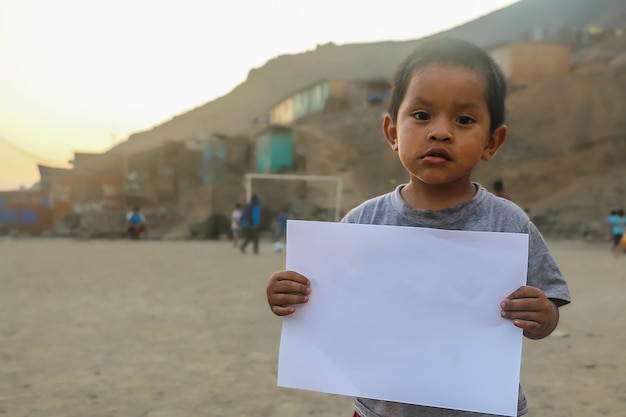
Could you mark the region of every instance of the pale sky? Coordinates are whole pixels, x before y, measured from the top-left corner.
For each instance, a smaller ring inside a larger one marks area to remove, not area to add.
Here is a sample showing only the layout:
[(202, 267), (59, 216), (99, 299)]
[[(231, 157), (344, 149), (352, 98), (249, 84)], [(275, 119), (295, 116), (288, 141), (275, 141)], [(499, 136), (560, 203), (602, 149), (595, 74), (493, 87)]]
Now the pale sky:
[(482, 0), (471, 2), (456, 0), (387, 0), (383, 2), (276, 0), (156, 0), (0, 0), (0, 190), (33, 185), (39, 178), (36, 163), (65, 167), (75, 151), (102, 152), (136, 132), (148, 129), (226, 94), (244, 81), (250, 69), (260, 67), (275, 56), (308, 51), (323, 43), (345, 44), (417, 39), (461, 24), (513, 3), (517, 0)]

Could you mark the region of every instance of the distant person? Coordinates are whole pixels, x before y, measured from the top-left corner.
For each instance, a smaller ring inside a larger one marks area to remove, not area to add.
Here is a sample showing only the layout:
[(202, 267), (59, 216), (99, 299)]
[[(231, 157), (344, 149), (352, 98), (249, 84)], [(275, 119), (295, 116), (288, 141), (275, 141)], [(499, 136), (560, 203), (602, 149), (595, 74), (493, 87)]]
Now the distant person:
[(240, 235), (241, 237), (241, 227), (239, 223), (241, 217), (242, 211), (242, 206), (240, 203), (236, 203), (234, 208), (231, 214), (231, 229), (232, 243), (234, 247), (238, 246)]
[(256, 194), (252, 194), (249, 202), (243, 207), (239, 223), (242, 229), (243, 241), (240, 247), (241, 252), (244, 253), (247, 245), (252, 242), (253, 244), (253, 252), (258, 255), (259, 251), (259, 230), (261, 211), (260, 205), (261, 201), (260, 197)]
[[(471, 181), (474, 169), (480, 160), (491, 161), (505, 141), (507, 129), (504, 124), (506, 84), (503, 74), (491, 57), (482, 49), (466, 41), (446, 38), (439, 38), (419, 44), (399, 66), (393, 78), (391, 95), (382, 126), (383, 134), (408, 174), (408, 183), (399, 185), (391, 192), (368, 200), (348, 212), (341, 222), (347, 223), (527, 234), (529, 242), (526, 283), (507, 295), (503, 295), (501, 303), (493, 311), (493, 322), (504, 319), (530, 339), (544, 339), (553, 332), (559, 322), (559, 307), (569, 303), (570, 296), (567, 284), (539, 231), (521, 208), (489, 192), (479, 184)], [(299, 309), (315, 297), (322, 297), (311, 284), (311, 278), (319, 280), (324, 277), (306, 277), (297, 271), (277, 271), (271, 277), (266, 288), (266, 296), (271, 312), (280, 317), (299, 313)], [(355, 416), (368, 417), (398, 417), (402, 416), (439, 417), (477, 417), (485, 414), (393, 402), (371, 398), (354, 398)], [(527, 413), (526, 398), (520, 386), (518, 398), (518, 417)], [(379, 339), (378, 326), (370, 326), (368, 335), (374, 345), (386, 342)], [(376, 308), (394, 308), (394, 300), (383, 296)], [(358, 350), (360, 346), (351, 346), (351, 340), (337, 340), (336, 343)], [(420, 282), (419, 273), (414, 273), (416, 285)], [(385, 271), (389, 274), (413, 272)], [(429, 334), (423, 336), (430, 339), (439, 337)], [(395, 241), (379, 243), (393, 246)], [(434, 318), (415, 317), (416, 321)], [(470, 300), (473, 296), (471, 291), (465, 294)], [(332, 297), (342, 297), (347, 290)], [(337, 253), (336, 258), (341, 259), (343, 253)], [(448, 261), (457, 262), (452, 255)]]
[(279, 213), (275, 215), (274, 219), (274, 223), (275, 229), (273, 238), (274, 248), (275, 252), (280, 252), (284, 249), (284, 244), (286, 241), (286, 236), (287, 220), (291, 219), (291, 215), (287, 211), (286, 209), (282, 208)]
[(608, 225), (609, 230), (608, 231), (607, 241), (613, 242), (611, 249), (613, 249), (616, 244), (615, 239), (619, 232), (616, 228), (618, 224), (617, 210), (611, 210), (608, 217), (606, 218), (606, 222)]
[(612, 239), (612, 251), (615, 257), (619, 257), (620, 254), (624, 252), (624, 248), (622, 240), (624, 236), (624, 232), (626, 227), (626, 219), (625, 214), (623, 209), (616, 210), (612, 210), (606, 220), (609, 226)]
[(127, 213), (126, 218), (126, 228), (128, 236), (132, 239), (146, 238), (148, 231), (146, 223), (146, 219), (139, 206), (135, 206), (132, 210)]
[(495, 195), (499, 197), (504, 198), (508, 200), (511, 200), (510, 196), (504, 191), (504, 185), (502, 180), (495, 180), (493, 184), (494, 195)]

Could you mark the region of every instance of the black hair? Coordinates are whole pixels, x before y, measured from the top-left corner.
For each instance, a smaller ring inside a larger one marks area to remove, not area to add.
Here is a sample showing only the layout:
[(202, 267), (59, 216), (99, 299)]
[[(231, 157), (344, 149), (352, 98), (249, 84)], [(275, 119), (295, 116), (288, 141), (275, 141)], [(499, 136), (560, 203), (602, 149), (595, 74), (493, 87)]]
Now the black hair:
[(434, 63), (444, 64), (463, 67), (477, 71), (485, 77), (486, 85), (486, 99), (490, 114), (490, 132), (493, 133), (498, 127), (504, 123), (506, 91), (506, 80), (500, 68), (487, 52), (481, 48), (467, 41), (451, 38), (439, 38), (421, 43), (408, 55), (398, 67), (393, 78), (391, 92), (388, 108), (388, 112), (394, 123), (396, 122), (400, 105), (406, 94), (411, 78), (416, 71)]
[(504, 189), (504, 185), (502, 180), (495, 180), (493, 184), (493, 187), (496, 192), (502, 192)]
[(258, 194), (254, 193), (253, 195), (252, 193), (249, 203), (251, 205), (259, 205), (260, 203), (260, 198)]

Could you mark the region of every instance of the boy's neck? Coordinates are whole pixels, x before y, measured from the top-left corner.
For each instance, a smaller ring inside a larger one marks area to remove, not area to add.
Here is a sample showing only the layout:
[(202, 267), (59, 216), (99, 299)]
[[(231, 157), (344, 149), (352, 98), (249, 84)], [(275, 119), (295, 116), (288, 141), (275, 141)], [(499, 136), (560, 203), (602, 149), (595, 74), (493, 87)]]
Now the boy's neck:
[(437, 211), (455, 206), (473, 198), (477, 191), (477, 187), (471, 182), (466, 182), (458, 184), (432, 185), (421, 183), (416, 184), (416, 181), (412, 181), (401, 189), (401, 195), (404, 200), (411, 208)]

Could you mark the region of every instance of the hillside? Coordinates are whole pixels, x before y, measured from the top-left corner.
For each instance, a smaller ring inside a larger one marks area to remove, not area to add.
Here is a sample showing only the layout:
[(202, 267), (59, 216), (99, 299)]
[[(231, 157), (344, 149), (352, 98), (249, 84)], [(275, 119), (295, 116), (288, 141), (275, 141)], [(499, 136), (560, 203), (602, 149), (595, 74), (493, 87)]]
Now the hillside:
[[(507, 100), (509, 137), (500, 154), (492, 161), (479, 167), (475, 179), (488, 186), (497, 178), (502, 178), (508, 191), (520, 206), (527, 208), (544, 233), (572, 238), (590, 230), (598, 236), (605, 234), (604, 218), (611, 209), (626, 206), (626, 151), (626, 40), (625, 36), (589, 41), (585, 47), (573, 50), (571, 55), (572, 73), (567, 77), (514, 87)], [(390, 77), (396, 65), (421, 39), (409, 41), (346, 45), (322, 44), (312, 51), (278, 57), (249, 72), (247, 80), (228, 94), (151, 129), (131, 135), (127, 140), (109, 151), (115, 153), (131, 153), (157, 146), (167, 140), (183, 140), (204, 135), (208, 131), (232, 135), (238, 134), (251, 135), (254, 131), (253, 119), (267, 112), (272, 105), (297, 90), (325, 78), (341, 78), (360, 80)], [(296, 128), (296, 151), (300, 160), (306, 159), (306, 173), (343, 176), (345, 183), (344, 210), (369, 197), (386, 191), (404, 180), (404, 174), (394, 154), (387, 149), (380, 132), (380, 119), (383, 108), (354, 110), (346, 113), (316, 115), (299, 122)], [(626, 28), (626, 2), (622, 0), (523, 0), (518, 3), (438, 35), (462, 37), (485, 47), (536, 36), (539, 31), (546, 40), (561, 30), (581, 27)]]

